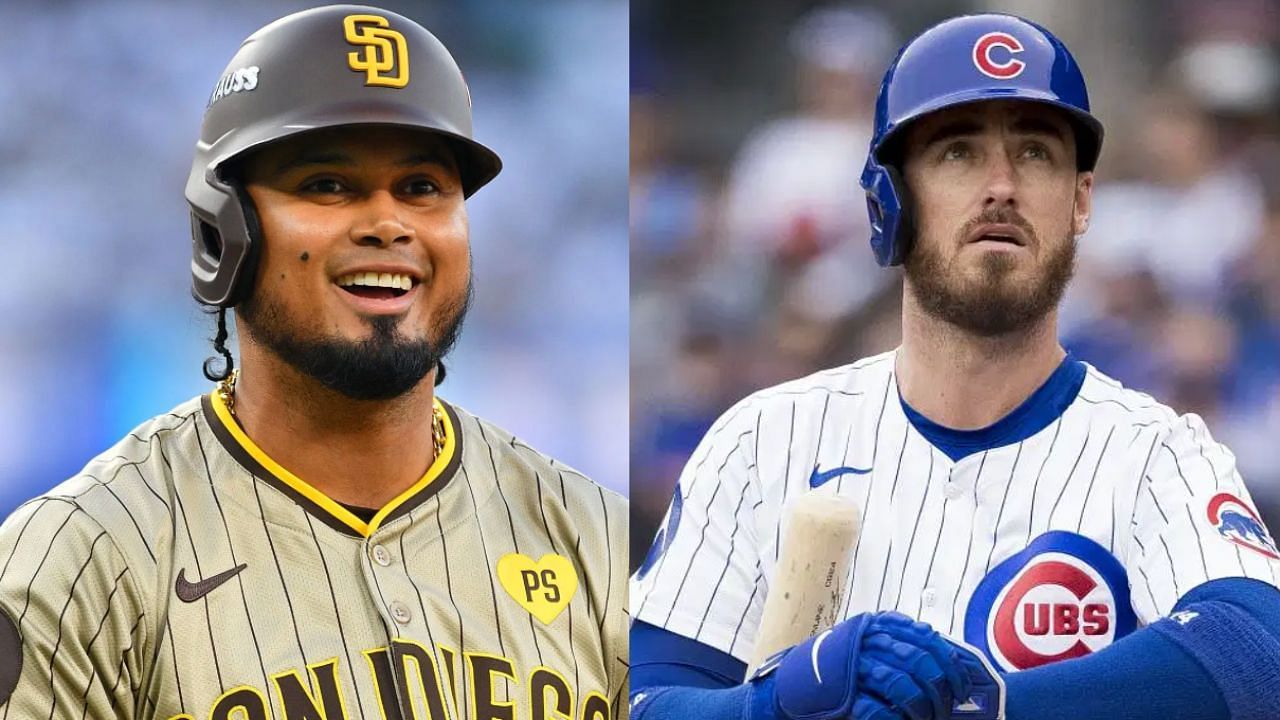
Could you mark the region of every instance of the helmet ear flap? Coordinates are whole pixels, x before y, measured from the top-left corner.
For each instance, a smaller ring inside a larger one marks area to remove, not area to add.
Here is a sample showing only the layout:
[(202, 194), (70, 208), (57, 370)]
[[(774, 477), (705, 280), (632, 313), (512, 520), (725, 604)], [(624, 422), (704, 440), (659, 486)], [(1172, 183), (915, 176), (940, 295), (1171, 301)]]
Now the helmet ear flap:
[(231, 293), (224, 307), (233, 307), (248, 299), (252, 293), (261, 252), (262, 236), (260, 219), (252, 199), (239, 182), (232, 181), (230, 184), (239, 203), (244, 222), (244, 229), (247, 246), (240, 267), (236, 268)]
[(199, 257), (211, 266), (216, 266), (222, 255), (223, 245), (221, 237), (216, 228), (212, 225), (204, 221), (193, 213), (191, 216), (193, 239), (196, 245), (195, 250)]
[(893, 252), (888, 265), (902, 265), (914, 244), (916, 233), (916, 224), (914, 218), (913, 203), (910, 191), (902, 175), (894, 165), (885, 165), (884, 169), (894, 196), (897, 207), (893, 246)]
[(871, 232), (871, 244), (877, 263), (885, 267), (902, 264), (905, 258), (914, 234), (914, 224), (910, 216), (910, 204), (906, 186), (898, 170), (891, 165), (884, 165), (870, 159), (861, 181), (866, 193)]
[[(219, 179), (216, 183), (204, 185), (205, 202), (199, 206), (192, 204), (192, 292), (196, 300), (203, 304), (223, 308), (231, 308), (251, 295), (256, 270), (261, 232), (257, 213), (248, 195), (236, 181)], [(209, 206), (215, 211), (207, 217), (201, 210)]]

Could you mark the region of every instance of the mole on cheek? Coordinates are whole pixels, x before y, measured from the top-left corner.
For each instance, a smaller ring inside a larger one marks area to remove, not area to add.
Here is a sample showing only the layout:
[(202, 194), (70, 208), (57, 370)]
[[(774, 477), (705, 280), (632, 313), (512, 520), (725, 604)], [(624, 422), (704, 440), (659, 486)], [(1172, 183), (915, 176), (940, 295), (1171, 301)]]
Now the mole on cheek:
[(309, 253), (305, 251), (301, 253), (300, 257), (301, 261), (306, 262), (309, 260)]

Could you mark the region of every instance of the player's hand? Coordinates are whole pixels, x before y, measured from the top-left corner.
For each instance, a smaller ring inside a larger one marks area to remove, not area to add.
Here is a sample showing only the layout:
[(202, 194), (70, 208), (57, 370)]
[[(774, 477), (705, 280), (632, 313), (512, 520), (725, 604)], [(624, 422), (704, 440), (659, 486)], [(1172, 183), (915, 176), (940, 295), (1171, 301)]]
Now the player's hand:
[(928, 625), (894, 612), (857, 615), (765, 662), (752, 681), (768, 699), (755, 704), (773, 718), (819, 720), (853, 719), (860, 720), (1001, 720), (1003, 716), (1003, 682), (978, 653), (939, 634)]
[(955, 647), (929, 625), (895, 612), (875, 613), (873, 622), (863, 641), (863, 654), (867, 661), (878, 666), (876, 674), (904, 689), (891, 696), (882, 692), (912, 720), (941, 720), (948, 718), (955, 699), (966, 696), (971, 686), (960, 662)]
[(954, 698), (968, 695), (967, 677), (952, 645), (927, 626), (895, 613), (859, 614), (765, 662), (752, 680), (771, 702), (760, 703), (776, 717), (788, 719), (827, 720), (854, 718), (861, 720), (941, 720), (948, 717)]
[[(932, 629), (928, 624), (916, 621), (897, 613), (879, 613), (863, 641), (863, 654), (911, 676), (917, 685), (927, 693), (927, 698), (916, 697), (901, 705), (910, 717), (937, 720), (1003, 720), (1003, 680), (981, 653), (962, 643), (951, 640)], [(943, 688), (951, 688), (954, 694), (949, 698), (942, 693)]]

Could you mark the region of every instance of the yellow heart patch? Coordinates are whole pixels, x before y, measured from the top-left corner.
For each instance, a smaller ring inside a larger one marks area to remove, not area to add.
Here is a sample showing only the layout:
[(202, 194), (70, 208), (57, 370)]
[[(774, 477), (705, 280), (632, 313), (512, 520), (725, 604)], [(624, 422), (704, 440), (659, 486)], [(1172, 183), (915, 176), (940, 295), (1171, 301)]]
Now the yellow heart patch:
[(501, 585), (512, 598), (541, 622), (549, 625), (566, 607), (578, 589), (578, 579), (571, 563), (564, 557), (554, 554), (547, 554), (535, 563), (530, 557), (519, 553), (509, 553), (499, 559), (496, 570)]

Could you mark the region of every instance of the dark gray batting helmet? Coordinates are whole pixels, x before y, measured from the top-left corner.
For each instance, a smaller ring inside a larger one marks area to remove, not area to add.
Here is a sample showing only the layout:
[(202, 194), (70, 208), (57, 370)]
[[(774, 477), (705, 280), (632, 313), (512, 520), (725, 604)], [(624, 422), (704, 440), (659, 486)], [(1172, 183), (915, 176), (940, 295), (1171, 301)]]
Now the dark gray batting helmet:
[(354, 125), (383, 125), (416, 128), (445, 137), (455, 148), (464, 195), (468, 197), (498, 174), (502, 162), (493, 151), (472, 139), (470, 94), (458, 66), (445, 46), (421, 25), (401, 15), (366, 6), (334, 5), (291, 14), (260, 29), (243, 42), (210, 95), (185, 192), (191, 210), (193, 243), (193, 295), (204, 304), (230, 308), (250, 295), (261, 239), (253, 206), (235, 178), (226, 172), (229, 162), (268, 143), (311, 130)]

